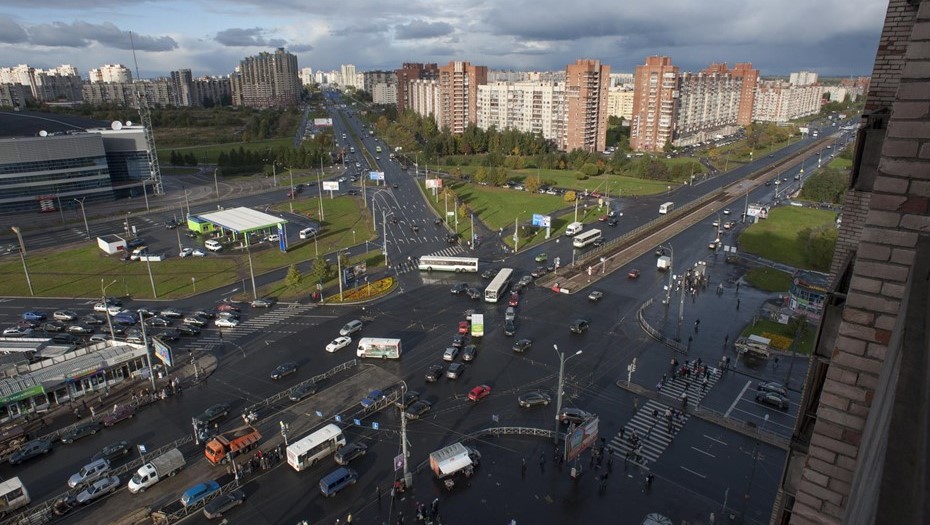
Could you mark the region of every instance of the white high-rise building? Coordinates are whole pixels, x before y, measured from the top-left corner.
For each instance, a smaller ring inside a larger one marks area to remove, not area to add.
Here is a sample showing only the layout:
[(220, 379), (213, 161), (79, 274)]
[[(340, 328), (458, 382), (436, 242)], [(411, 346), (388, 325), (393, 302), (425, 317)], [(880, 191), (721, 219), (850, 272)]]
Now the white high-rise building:
[(311, 67), (305, 67), (300, 70), (299, 74), (299, 78), (302, 86), (306, 86), (310, 85), (314, 83), (314, 78), (313, 71)]
[(355, 66), (351, 64), (345, 64), (341, 66), (341, 71), (340, 82), (341, 86), (346, 87), (350, 87), (357, 88), (357, 75)]
[(608, 92), (608, 116), (618, 117), (628, 121), (632, 118), (633, 110), (633, 104), (634, 92), (632, 84), (627, 87), (618, 87), (610, 88)]
[(121, 64), (106, 64), (106, 65), (90, 70), (89, 75), (90, 82), (95, 83), (132, 83), (132, 74), (130, 70)]
[(380, 82), (373, 85), (371, 90), (372, 100), (374, 104), (388, 104), (397, 105), (397, 83), (392, 83)]
[(798, 72), (791, 72), (789, 79), (789, 84), (793, 86), (806, 86), (818, 83), (818, 74), (810, 71), (800, 71)]
[(565, 108), (565, 85), (560, 82), (518, 81), (520, 82), (496, 82), (478, 86), (477, 105), (477, 127), (486, 130), (493, 126), (499, 130), (512, 129), (528, 133), (538, 133), (548, 140), (558, 140), (564, 130)]
[(818, 85), (798, 86), (793, 86), (782, 81), (765, 81), (758, 84), (753, 111), (753, 121), (784, 122), (819, 112), (824, 87)]
[(431, 117), (438, 120), (440, 109), (440, 92), (438, 80), (434, 79), (413, 79), (409, 81), (407, 89), (410, 109), (422, 117)]

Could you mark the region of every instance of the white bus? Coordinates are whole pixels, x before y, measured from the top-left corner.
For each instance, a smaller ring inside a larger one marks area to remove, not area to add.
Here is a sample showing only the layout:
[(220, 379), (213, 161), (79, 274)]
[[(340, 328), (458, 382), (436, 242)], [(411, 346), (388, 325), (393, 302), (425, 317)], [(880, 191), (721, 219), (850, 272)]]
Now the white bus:
[(24, 507), (29, 504), (31, 500), (28, 492), (18, 477), (13, 477), (0, 483), (0, 517), (4, 516), (8, 513)]
[(576, 248), (583, 248), (602, 238), (602, 232), (598, 229), (591, 229), (580, 234), (574, 237), (573, 242), (573, 246)]
[(674, 202), (669, 201), (660, 205), (659, 209), (659, 213), (662, 214), (666, 214), (672, 210), (674, 206)]
[(340, 428), (334, 424), (329, 424), (301, 439), (290, 444), (286, 449), (287, 463), (298, 472), (314, 465), (320, 459), (334, 453), (341, 447), (346, 445), (346, 439)]
[(400, 358), (402, 352), (401, 339), (364, 337), (359, 340), (357, 351), (357, 357), (378, 358), (384, 359), (387, 358), (396, 359)]
[(418, 267), (420, 271), (440, 271), (465, 272), (478, 273), (478, 258), (464, 257), (428, 256), (423, 256), (419, 258)]
[(509, 268), (502, 268), (487, 287), (484, 296), (486, 302), (496, 303), (506, 292), (510, 285), (510, 280), (513, 270)]

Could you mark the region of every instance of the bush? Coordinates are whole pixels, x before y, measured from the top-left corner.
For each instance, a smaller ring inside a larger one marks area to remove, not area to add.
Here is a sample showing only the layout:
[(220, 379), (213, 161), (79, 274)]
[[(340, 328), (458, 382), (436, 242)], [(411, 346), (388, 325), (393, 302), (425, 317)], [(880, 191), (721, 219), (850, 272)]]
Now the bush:
[(586, 177), (586, 178), (598, 175), (599, 171), (597, 165), (590, 163), (585, 163), (580, 170)]

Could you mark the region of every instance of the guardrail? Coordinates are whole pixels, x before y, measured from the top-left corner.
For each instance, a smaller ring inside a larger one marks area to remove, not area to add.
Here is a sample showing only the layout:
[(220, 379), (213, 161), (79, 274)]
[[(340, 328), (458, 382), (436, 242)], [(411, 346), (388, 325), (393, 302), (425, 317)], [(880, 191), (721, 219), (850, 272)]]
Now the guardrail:
[(678, 341), (676, 341), (665, 336), (659, 331), (650, 326), (644, 318), (643, 311), (653, 303), (653, 299), (649, 298), (637, 311), (637, 319), (642, 329), (651, 337), (677, 352), (687, 355), (687, 346)]
[(259, 415), (259, 411), (268, 407), (287, 397), (291, 391), (301, 386), (319, 383), (341, 372), (357, 366), (359, 360), (353, 359), (304, 381), (292, 387), (282, 391), (264, 400), (249, 406), (244, 409), (243, 413), (246, 414), (253, 412)]
[[(536, 437), (543, 437), (551, 440), (557, 431), (530, 427), (489, 427), (465, 435), (459, 442), (466, 442), (474, 440), (487, 435), (504, 435), (508, 436), (521, 435)], [(428, 458), (416, 465), (414, 472), (419, 472), (430, 463)], [(564, 440), (565, 433), (557, 433)]]

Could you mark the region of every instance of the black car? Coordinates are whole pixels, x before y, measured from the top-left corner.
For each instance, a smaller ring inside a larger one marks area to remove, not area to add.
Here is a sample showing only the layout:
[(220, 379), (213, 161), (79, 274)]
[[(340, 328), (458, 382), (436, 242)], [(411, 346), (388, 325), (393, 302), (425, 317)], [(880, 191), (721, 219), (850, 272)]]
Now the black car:
[(295, 387), (290, 390), (288, 397), (290, 401), (296, 402), (316, 393), (318, 389), (315, 383), (305, 383)]
[(403, 409), (407, 409), (410, 405), (419, 400), (421, 393), (415, 390), (411, 390), (404, 393), (402, 397), (397, 401), (396, 400), (395, 405)]
[(184, 317), (183, 322), (189, 325), (197, 326), (201, 328), (206, 326), (210, 323), (207, 318), (195, 314)]
[(581, 334), (585, 332), (589, 327), (589, 322), (583, 319), (579, 319), (575, 321), (570, 325), (570, 332), (577, 334)]
[(195, 417), (195, 419), (198, 423), (205, 424), (211, 424), (220, 420), (229, 414), (230, 406), (224, 403), (219, 403), (209, 407), (201, 414)]
[(181, 332), (178, 328), (168, 328), (163, 330), (162, 330), (155, 334), (155, 338), (156, 337), (163, 341), (172, 342), (176, 341), (180, 338)]
[(173, 219), (168, 219), (170, 220), (165, 221), (165, 228), (169, 230), (171, 230), (175, 229), (180, 225), (177, 221)]
[(62, 433), (61, 440), (64, 443), (72, 443), (77, 440), (97, 433), (102, 427), (99, 422), (88, 422), (76, 426)]
[(196, 336), (200, 334), (201, 328), (197, 326), (190, 324), (180, 324), (177, 328), (181, 335), (188, 336)]
[(460, 335), (455, 335), (452, 339), (452, 346), (456, 348), (460, 348), (463, 346), (464, 342), (464, 337)]
[(519, 406), (527, 408), (540, 405), (547, 405), (551, 402), (551, 397), (548, 393), (541, 391), (531, 391), (533, 392), (528, 392), (519, 396), (518, 401)]
[(354, 442), (343, 447), (334, 454), (334, 459), (338, 465), (347, 465), (353, 460), (365, 455), (367, 451), (367, 446), (362, 443)]
[(425, 400), (418, 400), (409, 407), (407, 409), (404, 414), (406, 418), (411, 420), (418, 419), (428, 412), (431, 408), (431, 403)]
[(153, 327), (168, 327), (171, 323), (170, 319), (155, 316), (150, 318), (146, 320), (146, 325)]
[(187, 238), (194, 239), (198, 238), (197, 237), (197, 233), (191, 230), (187, 230), (184, 234)]
[(457, 379), (463, 373), (465, 369), (465, 365), (463, 363), (455, 362), (451, 363), (446, 373), (446, 377), (449, 379)]
[(516, 330), (515, 323), (511, 320), (509, 320), (504, 322), (504, 331), (505, 335), (510, 336), (514, 336)]
[(216, 496), (205, 505), (203, 510), (205, 518), (212, 519), (222, 517), (223, 513), (228, 511), (243, 503), (246, 496), (244, 492), (240, 490), (235, 490), (230, 492)]
[(92, 461), (103, 459), (107, 460), (112, 466), (118, 459), (123, 458), (130, 454), (131, 448), (127, 441), (120, 441), (106, 446), (99, 452), (93, 456)]
[(23, 444), (20, 448), (14, 451), (9, 458), (10, 465), (17, 465), (23, 462), (48, 453), (52, 451), (52, 445), (50, 441), (40, 439), (36, 439)]
[(127, 242), (127, 248), (135, 248), (146, 245), (144, 239), (138, 237), (133, 239), (132, 239)]
[(48, 332), (55, 332), (55, 333), (64, 331), (66, 329), (66, 325), (60, 321), (50, 320), (52, 321), (45, 321), (39, 324), (36, 328), (43, 331)]
[(779, 394), (783, 396), (787, 396), (788, 392), (786, 387), (783, 384), (775, 382), (762, 382), (757, 385), (757, 390), (761, 392), (774, 392)]
[(292, 374), (296, 373), (298, 369), (298, 365), (295, 361), (291, 361), (280, 364), (271, 372), (271, 378), (276, 380)]
[(434, 364), (429, 367), (425, 375), (425, 380), (428, 382), (436, 382), (443, 374), (444, 369), (443, 365), (439, 364)]
[(756, 401), (760, 403), (769, 405), (786, 411), (790, 405), (788, 398), (776, 392), (758, 392), (755, 397)]
[(446, 238), (447, 242), (451, 244), (457, 243), (459, 238), (459, 234), (455, 233), (451, 233), (446, 236)]
[(216, 312), (209, 310), (201, 309), (194, 312), (193, 311), (193, 315), (201, 317), (205, 319), (212, 319), (216, 317)]
[(468, 290), (468, 285), (465, 283), (457, 283), (450, 288), (450, 294), (457, 295)]
[(464, 347), (462, 354), (462, 360), (468, 362), (473, 361), (477, 355), (478, 349), (476, 345), (468, 345)]
[(481, 278), (484, 279), (491, 279), (495, 276), (497, 272), (492, 269), (488, 269), (481, 273)]
[(481, 299), (482, 295), (483, 295), (481, 291), (477, 288), (472, 287), (468, 288), (466, 292), (469, 298), (472, 299)]
[(532, 344), (531, 340), (527, 338), (521, 338), (515, 342), (512, 348), (514, 352), (520, 352), (520, 353), (524, 352), (530, 348)]
[(77, 345), (82, 341), (81, 338), (73, 334), (67, 333), (57, 334), (52, 337), (51, 342), (55, 344), (73, 345)]
[(610, 226), (614, 227), (618, 225), (618, 221), (616, 218), (612, 218), (607, 221), (608, 226)]
[(592, 416), (592, 415), (580, 409), (568, 407), (569, 408), (563, 408), (561, 413), (559, 415), (559, 420), (564, 424), (572, 423), (579, 424)]

